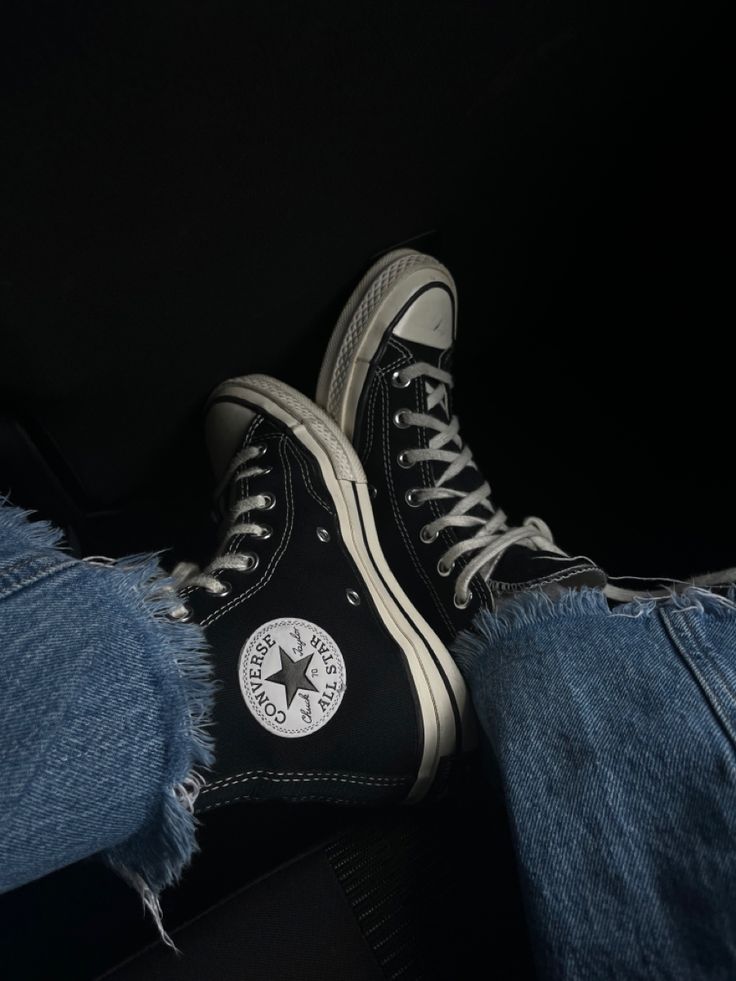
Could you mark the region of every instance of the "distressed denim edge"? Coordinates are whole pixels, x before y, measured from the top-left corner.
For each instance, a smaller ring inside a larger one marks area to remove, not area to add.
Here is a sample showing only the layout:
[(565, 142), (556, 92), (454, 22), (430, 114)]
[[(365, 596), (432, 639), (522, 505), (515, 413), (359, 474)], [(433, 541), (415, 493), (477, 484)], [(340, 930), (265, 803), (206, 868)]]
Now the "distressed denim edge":
[(154, 919), (163, 940), (176, 949), (163, 926), (160, 899), (161, 891), (177, 882), (199, 848), (196, 839), (197, 821), (193, 813), (196, 800), (204, 782), (201, 770), (210, 767), (214, 760), (214, 743), (210, 730), (216, 687), (203, 630), (198, 624), (173, 620), (168, 615), (179, 602), (173, 581), (160, 567), (158, 555), (142, 555), (117, 560), (109, 571), (120, 576), (120, 589), (132, 592), (154, 630), (151, 655), (159, 660), (162, 699), (179, 702), (185, 711), (187, 724), (171, 735), (171, 751), (160, 796), (146, 824), (128, 840), (102, 853), (104, 861), (134, 887)]
[(0, 493), (0, 567), (4, 561), (4, 553), (12, 554), (20, 547), (43, 551), (52, 551), (58, 549), (63, 543), (64, 533), (48, 521), (35, 518), (36, 512), (23, 509), (12, 504), (7, 496)]
[(693, 585), (677, 590), (673, 588), (666, 596), (656, 598), (645, 596), (611, 607), (603, 589), (587, 587), (567, 589), (553, 597), (540, 589), (529, 590), (507, 601), (496, 611), (481, 610), (476, 616), (471, 627), (461, 632), (452, 644), (452, 655), (465, 675), (469, 672), (479, 657), (486, 656), (492, 646), (503, 643), (510, 633), (518, 630), (537, 629), (547, 621), (580, 617), (611, 617), (634, 619), (650, 616), (659, 608), (715, 616), (733, 616), (736, 612), (736, 587), (732, 586), (724, 597), (707, 589)]

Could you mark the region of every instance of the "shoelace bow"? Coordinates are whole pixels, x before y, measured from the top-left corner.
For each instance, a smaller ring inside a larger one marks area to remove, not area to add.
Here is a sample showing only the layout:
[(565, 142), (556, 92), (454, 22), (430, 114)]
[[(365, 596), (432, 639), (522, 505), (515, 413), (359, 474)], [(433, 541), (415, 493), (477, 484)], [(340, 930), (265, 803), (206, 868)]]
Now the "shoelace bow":
[[(471, 597), (470, 582), (478, 572), (487, 581), (502, 556), (511, 545), (522, 544), (533, 549), (542, 549), (561, 555), (566, 554), (554, 544), (549, 526), (539, 518), (528, 516), (520, 527), (509, 527), (505, 512), (493, 506), (490, 486), (485, 480), (471, 493), (451, 487), (452, 480), (468, 467), (478, 472), (470, 450), (463, 444), (456, 415), (446, 421), (429, 413), (439, 405), (447, 405), (448, 391), (453, 385), (452, 374), (425, 362), (417, 362), (394, 373), (398, 387), (406, 387), (414, 379), (423, 377), (438, 383), (433, 387), (428, 384), (427, 413), (420, 413), (407, 409), (399, 409), (397, 425), (418, 427), (433, 431), (426, 448), (415, 448), (403, 451), (404, 465), (408, 467), (424, 461), (448, 464), (433, 486), (413, 489), (410, 494), (417, 505), (433, 500), (456, 501), (447, 513), (427, 523), (422, 530), (423, 541), (432, 541), (446, 528), (464, 529), (467, 536), (446, 550), (437, 565), (441, 575), (450, 575), (457, 560), (463, 556), (475, 553), (458, 574), (455, 585), (455, 602), (460, 607), (466, 606)], [(487, 517), (469, 513), (479, 507), (487, 512)]]

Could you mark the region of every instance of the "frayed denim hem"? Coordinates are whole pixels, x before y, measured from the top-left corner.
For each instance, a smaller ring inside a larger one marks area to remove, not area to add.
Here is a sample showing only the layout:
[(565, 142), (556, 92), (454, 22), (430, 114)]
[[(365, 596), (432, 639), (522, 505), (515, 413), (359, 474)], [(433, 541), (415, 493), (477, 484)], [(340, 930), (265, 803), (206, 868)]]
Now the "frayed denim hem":
[(156, 921), (162, 937), (170, 946), (174, 946), (163, 928), (159, 898), (161, 891), (176, 882), (198, 849), (194, 805), (204, 781), (200, 769), (210, 767), (214, 759), (214, 743), (209, 731), (215, 688), (203, 632), (199, 625), (172, 620), (168, 615), (178, 602), (173, 582), (159, 567), (157, 555), (127, 557), (115, 563), (110, 572), (120, 577), (119, 590), (130, 594), (142, 613), (150, 619), (152, 633), (151, 656), (157, 659), (161, 699), (175, 709), (168, 746), (169, 752), (160, 798), (145, 825), (130, 839), (103, 853), (103, 859), (137, 890)]
[(541, 590), (529, 590), (512, 599), (507, 600), (500, 609), (494, 612), (482, 610), (475, 618), (471, 629), (461, 632), (454, 642), (452, 652), (463, 673), (467, 673), (478, 657), (487, 657), (490, 650), (503, 643), (511, 633), (526, 630), (539, 630), (547, 622), (555, 620), (571, 620), (583, 617), (618, 617), (637, 619), (651, 615), (659, 608), (683, 612), (689, 611), (720, 617), (736, 614), (736, 587), (731, 587), (725, 597), (698, 586), (689, 586), (679, 591), (673, 590), (661, 598), (643, 597), (611, 607), (603, 590), (587, 587), (566, 590), (554, 597)]
[(736, 596), (731, 588), (723, 596), (691, 583), (666, 589), (657, 583), (658, 598), (645, 595), (615, 606), (601, 589), (568, 590), (554, 599), (542, 592), (528, 592), (475, 619), (474, 629), (459, 636), (454, 651), (472, 694), (481, 733), (481, 748), (508, 815), (534, 957), (541, 975), (562, 979), (731, 977), (733, 972), (736, 932), (734, 908), (736, 805)]
[[(133, 768), (120, 774), (121, 782), (131, 781), (130, 796), (145, 805), (145, 819), (132, 835), (97, 854), (137, 890), (153, 916), (164, 940), (173, 946), (163, 928), (159, 898), (161, 891), (176, 882), (196, 851), (196, 821), (192, 811), (203, 782), (201, 770), (213, 764), (213, 741), (209, 731), (215, 688), (203, 631), (199, 625), (172, 620), (168, 615), (179, 603), (173, 581), (163, 572), (155, 555), (134, 556), (117, 560), (96, 558), (80, 561), (60, 551), (62, 533), (46, 521), (30, 520), (33, 513), (11, 506), (5, 498), (0, 498), (0, 570), (8, 592), (17, 594), (43, 581), (52, 604), (58, 589), (65, 590), (65, 603), (74, 608), (77, 602), (68, 585), (54, 578), (57, 573), (74, 575), (74, 587), (88, 603), (97, 601), (96, 615), (105, 633), (104, 623), (110, 620), (109, 640), (111, 655), (123, 660), (130, 671), (130, 687), (125, 696), (138, 702), (136, 707), (146, 706), (163, 755), (152, 758), (147, 742), (130, 748), (141, 769), (137, 776)], [(103, 669), (89, 683), (105, 684)], [(101, 712), (109, 713), (109, 705), (101, 699)], [(126, 708), (123, 700), (116, 709), (124, 716)], [(128, 653), (131, 649), (138, 653), (127, 664)], [(114, 716), (108, 722), (114, 728)]]
[(49, 522), (44, 520), (31, 520), (35, 513), (11, 505), (7, 498), (0, 494), (0, 564), (6, 559), (14, 557), (20, 552), (52, 552), (62, 544), (63, 533)]

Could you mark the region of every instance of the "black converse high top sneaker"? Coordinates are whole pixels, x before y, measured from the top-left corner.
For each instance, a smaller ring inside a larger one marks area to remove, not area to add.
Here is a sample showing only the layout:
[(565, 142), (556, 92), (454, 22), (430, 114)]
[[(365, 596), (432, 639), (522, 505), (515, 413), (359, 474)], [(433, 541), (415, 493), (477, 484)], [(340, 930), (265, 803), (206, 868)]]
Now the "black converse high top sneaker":
[(353, 442), (375, 493), (374, 508), (381, 546), (393, 571), (413, 603), (447, 644), (481, 607), (491, 607), (501, 598), (532, 587), (547, 588), (605, 585), (605, 575), (587, 558), (568, 556), (554, 544), (549, 528), (539, 518), (527, 518), (521, 527), (509, 527), (503, 512), (492, 505), (490, 488), (461, 437), (457, 418), (453, 415), (451, 362), (456, 334), (457, 291), (449, 271), (433, 258), (403, 249), (385, 256), (364, 276), (341, 315), (324, 358), (316, 398)]
[(198, 809), (208, 809), (236, 799), (279, 799), (364, 803), (419, 800), (429, 792), (456, 751), (468, 697), (462, 679), (441, 642), (407, 601), (381, 557), (365, 475), (351, 444), (324, 412), (295, 390), (266, 376), (254, 375), (225, 382), (212, 394), (207, 411), (208, 442), (219, 484), (225, 524), (221, 548), (207, 567), (185, 581), (178, 616), (193, 618), (205, 626), (220, 687), (215, 710), (216, 770), (198, 798)]

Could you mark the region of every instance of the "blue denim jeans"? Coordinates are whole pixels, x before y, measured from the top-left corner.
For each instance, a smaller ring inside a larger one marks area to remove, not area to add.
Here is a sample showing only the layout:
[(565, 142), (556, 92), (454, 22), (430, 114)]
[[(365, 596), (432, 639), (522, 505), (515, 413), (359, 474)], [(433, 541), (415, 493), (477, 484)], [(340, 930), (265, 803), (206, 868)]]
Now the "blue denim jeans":
[(137, 888), (159, 923), (157, 893), (176, 879), (196, 847), (191, 802), (198, 786), (197, 768), (211, 761), (210, 743), (203, 725), (211, 697), (208, 665), (201, 631), (195, 625), (169, 622), (165, 614), (177, 599), (154, 559), (130, 559), (111, 564), (76, 560), (58, 547), (60, 535), (44, 522), (29, 522), (25, 514), (0, 502), (0, 876), (2, 892), (97, 852)]
[[(733, 602), (695, 589), (662, 602), (646, 601), (610, 609), (601, 592), (565, 592), (557, 601), (533, 592), (476, 621), (476, 631), (459, 639), (456, 653), (473, 693), (494, 778), (500, 781), (510, 816), (539, 977), (559, 979), (736, 978), (736, 608)], [(171, 587), (153, 560), (129, 559), (110, 565), (76, 560), (60, 549), (55, 531), (0, 503), (0, 890), (7, 890), (81, 858), (98, 853), (135, 884), (155, 913), (157, 892), (175, 880), (196, 845), (190, 804), (197, 788), (197, 769), (212, 759), (203, 724), (211, 698), (203, 639), (196, 625), (170, 622), (164, 614), (173, 603)]]
[(476, 621), (474, 634), (460, 637), (456, 653), (468, 682), (510, 816), (524, 898), (539, 977), (555, 979), (732, 979), (736, 977), (736, 608), (733, 602), (694, 588), (664, 601), (639, 601), (611, 609), (598, 591), (567, 592), (555, 601), (533, 592)]

